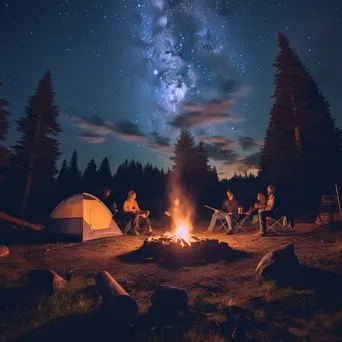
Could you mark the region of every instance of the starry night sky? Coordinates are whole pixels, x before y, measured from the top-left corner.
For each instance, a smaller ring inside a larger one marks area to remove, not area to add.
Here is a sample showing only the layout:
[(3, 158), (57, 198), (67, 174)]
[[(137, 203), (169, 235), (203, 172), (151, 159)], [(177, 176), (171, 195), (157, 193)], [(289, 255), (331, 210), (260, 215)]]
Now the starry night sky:
[(221, 176), (231, 176), (236, 170), (255, 169), (268, 121), (275, 70), (272, 66), (277, 53), (277, 36), (279, 30), (283, 31), (313, 76), (331, 105), (332, 114), (337, 120), (338, 125), (342, 125), (342, 69), (339, 64), (342, 59), (341, 37), (342, 33), (342, 6), (339, 0), (160, 0), (0, 0), (0, 81), (5, 83), (0, 95), (10, 102), (11, 126), (7, 143), (12, 146), (18, 137), (14, 121), (23, 114), (27, 101), (34, 91), (39, 80), (47, 69), (52, 70), (57, 103), (61, 112), (60, 121), (64, 130), (61, 136), (62, 156), (70, 159), (73, 149), (78, 150), (81, 169), (92, 157), (99, 163), (104, 156), (109, 156), (113, 172), (125, 158), (138, 160), (167, 168), (170, 164), (169, 158), (173, 143), (182, 127), (190, 130), (198, 140), (204, 141), (212, 162), (217, 166)]

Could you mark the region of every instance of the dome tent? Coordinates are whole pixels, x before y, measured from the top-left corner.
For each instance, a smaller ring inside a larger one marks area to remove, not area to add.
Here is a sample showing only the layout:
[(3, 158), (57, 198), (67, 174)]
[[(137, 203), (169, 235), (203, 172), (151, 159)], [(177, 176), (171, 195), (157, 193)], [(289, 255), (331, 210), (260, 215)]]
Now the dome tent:
[(101, 201), (96, 197), (87, 193), (81, 193), (68, 198), (63, 201), (54, 209), (50, 215), (50, 221), (46, 228), (46, 231), (51, 234), (72, 236), (85, 241), (101, 238), (123, 235), (118, 226), (113, 219), (112, 214), (102, 201)]

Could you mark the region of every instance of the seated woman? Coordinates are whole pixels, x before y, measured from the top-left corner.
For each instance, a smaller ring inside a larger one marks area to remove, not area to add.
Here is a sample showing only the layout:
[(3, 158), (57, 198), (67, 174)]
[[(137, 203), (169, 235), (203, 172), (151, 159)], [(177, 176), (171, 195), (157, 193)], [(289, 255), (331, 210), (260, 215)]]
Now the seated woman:
[(151, 227), (151, 223), (149, 217), (150, 211), (143, 211), (140, 209), (136, 200), (136, 195), (135, 191), (131, 190), (128, 193), (128, 197), (124, 203), (123, 207), (124, 213), (132, 216), (133, 222), (133, 232), (131, 232), (135, 235), (140, 235), (138, 231), (139, 229), (139, 224), (140, 218), (141, 218), (145, 219), (148, 229), (147, 233), (151, 234), (153, 232)]
[(276, 200), (276, 190), (275, 186), (271, 185), (270, 184), (267, 188), (268, 197), (266, 207), (258, 210), (259, 222), (259, 232), (254, 236), (263, 236), (267, 235), (266, 226), (266, 221), (267, 217), (276, 218), (278, 214), (278, 210)]
[(257, 196), (258, 203), (255, 203), (253, 207), (251, 207), (248, 211), (249, 214), (251, 214), (255, 211), (259, 209), (264, 209), (266, 207), (267, 203), (267, 201), (263, 193), (259, 192)]

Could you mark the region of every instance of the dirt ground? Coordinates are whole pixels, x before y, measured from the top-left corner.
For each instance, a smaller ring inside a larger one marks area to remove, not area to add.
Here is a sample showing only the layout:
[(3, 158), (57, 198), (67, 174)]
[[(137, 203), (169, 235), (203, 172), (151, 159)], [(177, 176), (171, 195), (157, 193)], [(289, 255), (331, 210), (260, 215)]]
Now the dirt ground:
[(191, 296), (206, 288), (205, 283), (211, 284), (217, 280), (221, 295), (225, 294), (229, 297), (242, 297), (259, 294), (254, 278), (254, 271), (260, 259), (270, 250), (291, 242), (295, 242), (295, 250), (300, 262), (308, 266), (319, 267), (333, 272), (342, 273), (342, 265), (339, 261), (338, 247), (342, 247), (342, 233), (330, 233), (320, 227), (310, 224), (297, 224), (291, 234), (281, 236), (253, 237), (254, 230), (234, 235), (227, 236), (219, 233), (207, 234), (195, 233), (200, 237), (216, 239), (227, 242), (232, 248), (244, 251), (251, 255), (251, 258), (238, 259), (232, 262), (218, 263), (194, 267), (184, 267), (177, 270), (166, 269), (153, 262), (132, 264), (118, 260), (118, 256), (139, 248), (146, 237), (124, 236), (103, 240), (97, 240), (84, 243), (58, 243), (39, 245), (32, 245), (10, 246), (10, 256), (0, 259), (0, 271), (1, 283), (8, 283), (22, 276), (29, 270), (39, 268), (51, 269), (61, 275), (65, 275), (72, 272), (73, 276), (92, 277), (94, 273), (103, 270), (110, 272), (114, 278), (126, 278), (135, 277), (139, 274), (144, 276), (163, 279), (170, 285), (181, 287), (188, 291)]
[(288, 243), (295, 242), (295, 251), (301, 263), (305, 265), (318, 268), (342, 275), (342, 232), (330, 232), (323, 228), (310, 224), (301, 223), (296, 225), (293, 232), (281, 236), (275, 235), (264, 237), (255, 237), (253, 228), (246, 232), (227, 236), (220, 233), (207, 234), (195, 233), (198, 237), (217, 239), (226, 242), (233, 248), (246, 252), (251, 257), (238, 259), (230, 262), (220, 262), (193, 267), (182, 267), (178, 269), (168, 269), (152, 261), (147, 263), (127, 263), (120, 260), (119, 256), (137, 249), (141, 246), (146, 237), (140, 236), (124, 236), (108, 239), (97, 240), (84, 243), (55, 243), (35, 245), (10, 245), (10, 256), (0, 258), (0, 285), (8, 286), (24, 275), (30, 270), (39, 268), (50, 269), (63, 276), (72, 273), (72, 278), (93, 282), (93, 274), (101, 270), (106, 270), (122, 284), (136, 284), (126, 289), (138, 300), (144, 296), (148, 298), (157, 286), (161, 284), (167, 284), (185, 289), (188, 293), (190, 301), (194, 301), (197, 296), (218, 298), (223, 303), (242, 303), (249, 299), (264, 296), (265, 288), (257, 284), (255, 277), (255, 268), (262, 257), (272, 249), (276, 248)]

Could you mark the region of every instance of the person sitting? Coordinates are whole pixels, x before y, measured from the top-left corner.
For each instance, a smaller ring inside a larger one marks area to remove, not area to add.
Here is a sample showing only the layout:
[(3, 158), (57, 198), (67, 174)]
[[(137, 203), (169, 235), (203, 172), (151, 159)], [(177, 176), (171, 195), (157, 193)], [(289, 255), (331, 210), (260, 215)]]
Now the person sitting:
[(124, 203), (123, 208), (125, 214), (131, 216), (133, 220), (133, 232), (132, 230), (133, 235), (140, 235), (139, 231), (139, 226), (140, 218), (144, 218), (148, 228), (147, 233), (152, 234), (153, 230), (152, 232), (151, 223), (149, 217), (150, 211), (143, 211), (140, 209), (136, 200), (136, 192), (132, 190), (131, 189), (128, 193), (128, 197)]
[(258, 210), (259, 224), (259, 232), (254, 236), (263, 236), (267, 235), (267, 231), (266, 230), (267, 226), (266, 223), (267, 217), (273, 218), (277, 218), (278, 214), (278, 210), (276, 206), (276, 190), (274, 186), (270, 185), (267, 188), (268, 197), (266, 205), (266, 207)]
[(267, 203), (267, 201), (263, 193), (259, 192), (257, 196), (257, 198), (258, 202), (254, 204), (254, 206), (249, 209), (247, 213), (250, 214), (251, 214), (255, 211), (259, 209), (264, 209), (266, 207)]
[(232, 217), (238, 210), (238, 203), (233, 194), (231, 190), (227, 190), (227, 197), (224, 201), (222, 205), (222, 210), (218, 210), (217, 208), (212, 216), (210, 224), (206, 232), (208, 233), (213, 231), (213, 229), (215, 226), (217, 219), (226, 219), (228, 225), (228, 229), (225, 234), (232, 234), (233, 232), (233, 217)]

